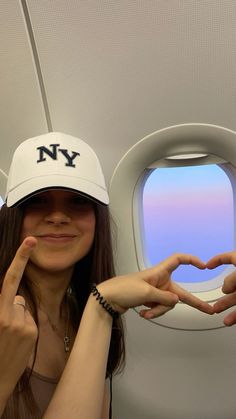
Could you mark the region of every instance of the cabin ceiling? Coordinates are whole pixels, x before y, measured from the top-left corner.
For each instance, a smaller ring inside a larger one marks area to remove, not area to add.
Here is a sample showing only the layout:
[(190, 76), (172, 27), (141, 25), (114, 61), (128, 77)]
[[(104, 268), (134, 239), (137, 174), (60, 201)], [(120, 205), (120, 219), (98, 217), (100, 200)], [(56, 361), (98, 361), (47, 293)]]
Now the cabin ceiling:
[(1, 4), (0, 23), (0, 76), (1, 108), (0, 112), (1, 138), (0, 168), (8, 172), (10, 157), (15, 146), (25, 139), (51, 130), (65, 132), (82, 138), (95, 149), (103, 164), (108, 182), (117, 163), (126, 151), (140, 139), (156, 130), (172, 125), (193, 122), (216, 124), (236, 131), (236, 4), (234, 0), (86, 0), (3, 0)]

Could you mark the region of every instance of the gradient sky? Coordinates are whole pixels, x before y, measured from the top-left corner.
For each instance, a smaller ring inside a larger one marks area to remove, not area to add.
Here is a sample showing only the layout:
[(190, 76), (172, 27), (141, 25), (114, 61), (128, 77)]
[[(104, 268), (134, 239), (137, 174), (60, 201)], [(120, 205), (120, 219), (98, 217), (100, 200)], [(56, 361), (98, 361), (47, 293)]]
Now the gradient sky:
[[(234, 239), (233, 230), (234, 226), (233, 211), (233, 193), (230, 181), (225, 172), (218, 165), (209, 165), (172, 168), (159, 168), (152, 171), (145, 184), (143, 192), (144, 243), (146, 253), (149, 264), (154, 265), (174, 252), (182, 252), (195, 254), (205, 261), (216, 254), (234, 249)], [(176, 281), (185, 282), (198, 282), (210, 280), (225, 268), (221, 267), (213, 271), (207, 271), (200, 272), (192, 267), (181, 267), (175, 272), (173, 277)]]

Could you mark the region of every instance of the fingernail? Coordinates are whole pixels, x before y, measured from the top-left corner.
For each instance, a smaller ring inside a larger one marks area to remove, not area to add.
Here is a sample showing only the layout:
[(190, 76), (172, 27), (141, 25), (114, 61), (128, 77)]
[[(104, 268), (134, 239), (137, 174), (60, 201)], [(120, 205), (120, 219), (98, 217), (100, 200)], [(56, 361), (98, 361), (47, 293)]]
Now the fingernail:
[(145, 317), (145, 318), (150, 319), (154, 318), (154, 314), (150, 312), (148, 312)]
[(34, 239), (28, 238), (25, 240), (25, 244), (30, 247), (33, 248), (36, 244), (37, 243)]

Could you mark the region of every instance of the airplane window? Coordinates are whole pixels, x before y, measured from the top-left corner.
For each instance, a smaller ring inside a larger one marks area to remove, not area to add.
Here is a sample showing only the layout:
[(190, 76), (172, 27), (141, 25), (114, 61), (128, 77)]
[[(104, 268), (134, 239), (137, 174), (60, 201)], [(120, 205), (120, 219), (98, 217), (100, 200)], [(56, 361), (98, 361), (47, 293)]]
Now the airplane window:
[(1, 196), (0, 197), (0, 209), (1, 207), (4, 203), (4, 202)]
[[(149, 169), (143, 189), (142, 202), (142, 221), (144, 237), (143, 252), (145, 256), (145, 265), (150, 266), (156, 264), (173, 253), (177, 252), (191, 253), (198, 256), (205, 261), (216, 254), (234, 249), (234, 222), (233, 191), (231, 182), (225, 171), (219, 165), (213, 164), (208, 165)], [(191, 290), (191, 283), (201, 283), (201, 290), (205, 290), (204, 283), (219, 275), (226, 268), (222, 266), (213, 271), (209, 270), (200, 271), (192, 267), (187, 266), (177, 269), (172, 278), (186, 288)], [(215, 288), (213, 281), (211, 288)]]

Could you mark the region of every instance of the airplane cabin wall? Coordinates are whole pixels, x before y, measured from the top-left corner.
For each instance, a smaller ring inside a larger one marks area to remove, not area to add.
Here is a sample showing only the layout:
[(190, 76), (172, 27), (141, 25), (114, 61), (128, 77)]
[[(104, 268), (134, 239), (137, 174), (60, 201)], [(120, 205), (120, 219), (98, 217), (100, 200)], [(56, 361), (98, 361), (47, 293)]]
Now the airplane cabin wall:
[[(137, 0), (71, 0), (67, 2), (63, 0), (3, 0), (1, 4), (0, 23), (0, 54), (1, 66), (0, 75), (1, 109), (0, 113), (1, 135), (0, 169), (8, 172), (12, 151), (23, 139), (52, 130), (65, 132), (82, 138), (94, 148), (102, 163), (108, 184), (115, 167), (126, 151), (140, 139), (153, 132), (171, 125), (193, 122), (213, 124), (236, 130), (235, 106), (236, 88), (236, 5), (234, 0), (151, 0), (147, 1)], [(114, 405), (115, 417), (125, 419), (200, 419), (230, 419), (235, 417), (235, 366), (236, 340), (233, 329), (223, 329), (206, 332), (188, 332), (159, 327), (140, 319), (131, 309), (126, 316), (127, 328), (127, 369), (123, 375), (115, 380), (114, 391)]]

